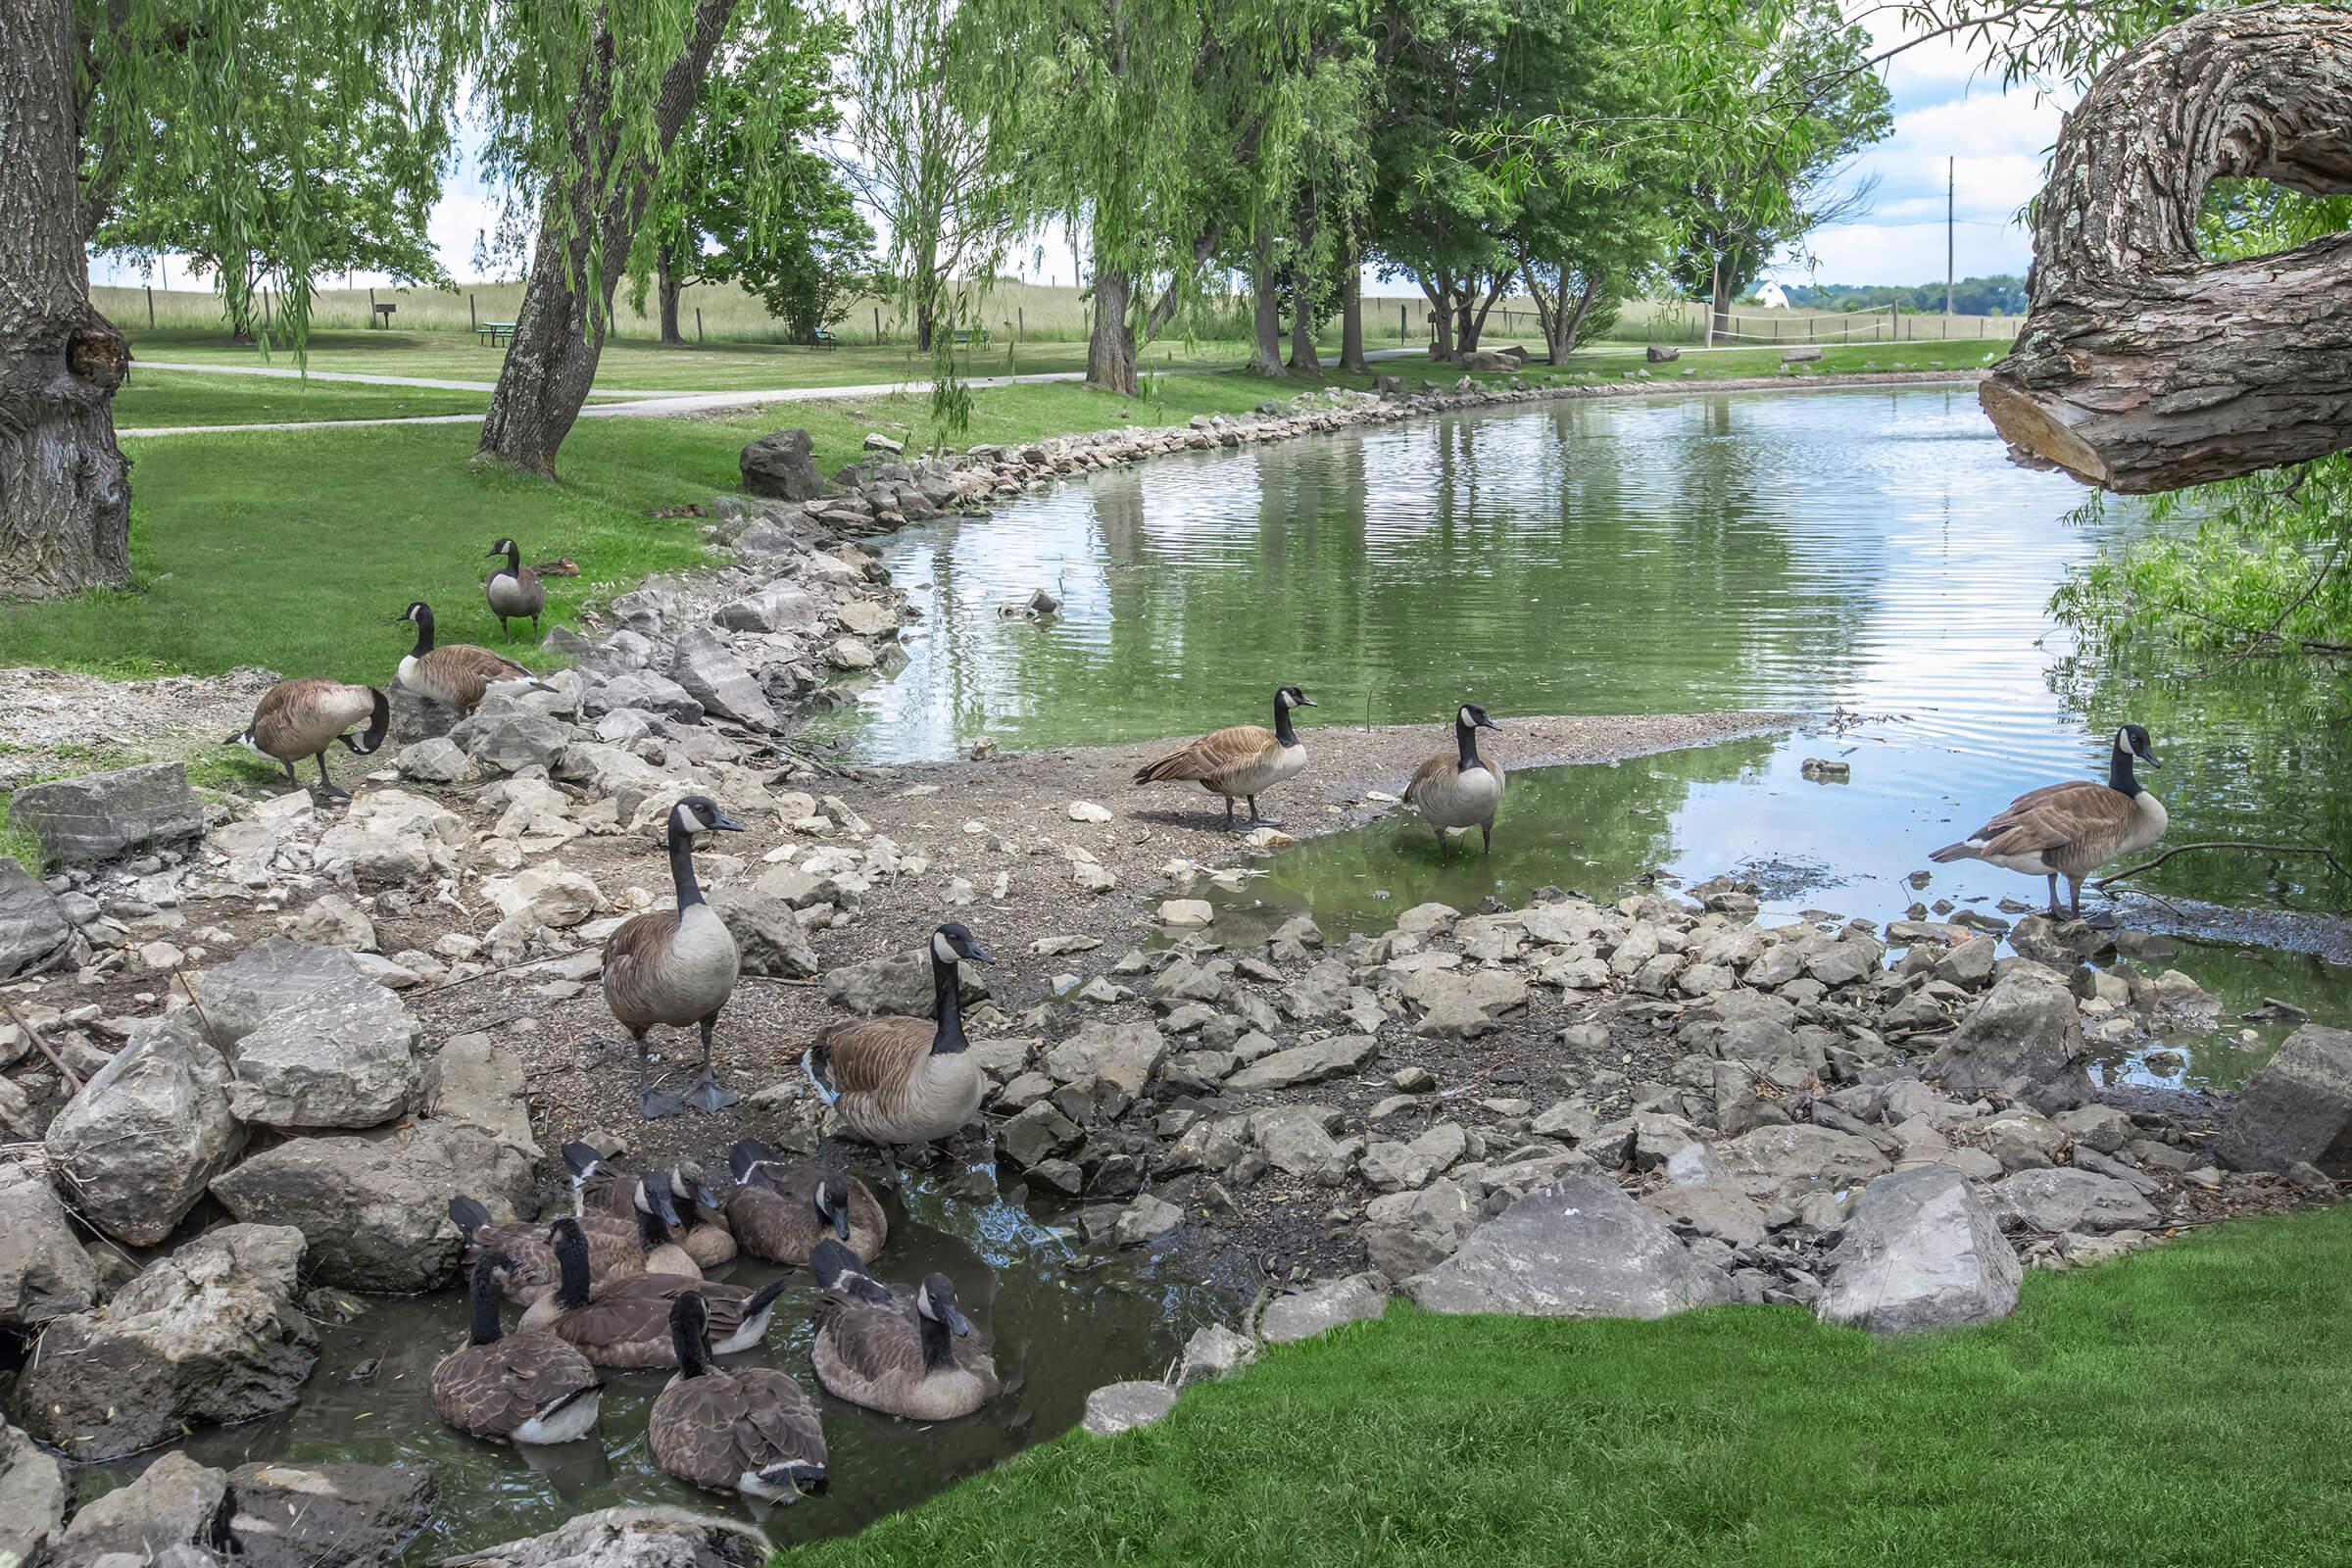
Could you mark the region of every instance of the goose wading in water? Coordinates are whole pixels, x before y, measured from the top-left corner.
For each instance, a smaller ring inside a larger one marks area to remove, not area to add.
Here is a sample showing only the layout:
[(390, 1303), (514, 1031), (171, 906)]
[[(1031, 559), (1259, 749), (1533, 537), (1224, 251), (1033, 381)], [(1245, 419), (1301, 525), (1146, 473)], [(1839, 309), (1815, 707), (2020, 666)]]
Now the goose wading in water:
[[(706, 831), (742, 831), (742, 826), (706, 796), (681, 799), (668, 815), (667, 840), (676, 907), (634, 915), (612, 934), (604, 951), (603, 989), (610, 1010), (635, 1040), (639, 1055), (638, 1109), (648, 1119), (676, 1114), (690, 1106), (710, 1113), (735, 1102), (740, 1095), (717, 1084), (710, 1064), (715, 1018), (732, 994), (739, 975), (739, 951), (722, 918), (704, 901), (691, 860), (696, 833)], [(647, 1031), (656, 1024), (699, 1027), (704, 1064), (697, 1085), (683, 1097), (656, 1092), (650, 1081)]]
[(1454, 751), (1433, 754), (1417, 768), (1401, 799), (1417, 808), (1436, 834), (1441, 855), (1446, 851), (1448, 830), (1476, 826), (1481, 829), (1486, 851), (1491, 854), (1493, 826), (1504, 789), (1504, 770), (1497, 761), (1480, 757), (1477, 741), (1478, 729), (1501, 730), (1479, 704), (1465, 704), (1456, 710)]
[(950, 1420), (973, 1413), (999, 1392), (999, 1379), (988, 1347), (959, 1308), (953, 1283), (944, 1274), (932, 1273), (907, 1298), (864, 1275), (846, 1247), (829, 1238), (812, 1252), (808, 1266), (823, 1293), (813, 1312), (816, 1331), (810, 1360), (820, 1386), (837, 1398), (916, 1421)]
[(511, 1260), (486, 1250), (475, 1256), (468, 1284), (469, 1330), (467, 1343), (437, 1362), (430, 1376), (430, 1396), (441, 1420), (476, 1438), (527, 1445), (553, 1445), (577, 1441), (596, 1428), (603, 1386), (592, 1364), (573, 1346), (545, 1333), (503, 1333), (500, 1321), (501, 1273)]
[(500, 621), (503, 638), (511, 640), (509, 618), (529, 617), (535, 638), (545, 604), (545, 587), (536, 570), (521, 564), (519, 548), (512, 538), (500, 538), (487, 555), (506, 558), (506, 563), (485, 580), (485, 598), (491, 612)]
[(416, 628), (416, 642), (412, 652), (401, 660), (398, 668), (399, 683), (418, 696), (469, 714), (477, 708), (491, 685), (509, 681), (525, 681), (538, 691), (551, 689), (534, 680), (526, 668), (484, 648), (465, 644), (436, 645), (434, 612), (425, 601), (413, 602), (391, 623), (412, 623)]
[(659, 1395), (649, 1418), (647, 1442), (658, 1466), (669, 1475), (710, 1491), (736, 1493), (760, 1499), (789, 1501), (824, 1486), (827, 1473), (826, 1446), (818, 1412), (797, 1381), (784, 1372), (764, 1367), (725, 1369), (712, 1364), (708, 1341), (710, 1310), (703, 1294), (690, 1290), (673, 1298), (668, 1312), (677, 1371)]
[(1293, 728), (1291, 717), (1294, 709), (1315, 706), (1297, 685), (1285, 685), (1274, 694), (1274, 729), (1251, 725), (1231, 726), (1200, 738), (1138, 770), (1133, 779), (1138, 786), (1166, 782), (1195, 782), (1225, 799), (1224, 829), (1235, 829), (1233, 803), (1237, 798), (1248, 801), (1250, 812), (1249, 825), (1281, 826), (1279, 819), (1260, 816), (1256, 796), (1298, 775), (1306, 765), (1306, 752)]
[[(719, 1198), (681, 1168), (662, 1173), (642, 1173), (664, 1186), (677, 1218), (675, 1243), (702, 1271), (731, 1262), (738, 1250)], [(585, 1142), (564, 1143), (560, 1152), (569, 1174), (575, 1217), (613, 1216), (634, 1220), (638, 1213), (637, 1188), (642, 1174), (622, 1167)]]
[(804, 1068), (822, 1099), (837, 1110), (853, 1135), (874, 1145), (924, 1144), (950, 1137), (976, 1117), (983, 1089), (982, 1073), (970, 1054), (960, 1016), (958, 959), (993, 964), (996, 960), (960, 923), (948, 923), (937, 928), (930, 945), (936, 1018), (886, 1016), (837, 1023), (821, 1031), (804, 1057)]
[(548, 1236), (559, 1259), (560, 1277), (556, 1290), (523, 1311), (519, 1326), (526, 1331), (546, 1330), (575, 1347), (592, 1362), (601, 1366), (635, 1367), (675, 1366), (674, 1343), (667, 1324), (670, 1302), (688, 1290), (704, 1295), (710, 1311), (710, 1333), (714, 1353), (729, 1354), (752, 1348), (763, 1339), (772, 1321), (773, 1303), (788, 1283), (782, 1277), (757, 1290), (670, 1274), (632, 1274), (590, 1284), (585, 1243), (577, 1219), (557, 1219)]
[[(320, 793), (331, 799), (350, 799), (348, 792), (334, 785), (326, 769), (325, 753), (338, 741), (356, 756), (369, 756), (381, 746), (390, 723), (389, 698), (372, 686), (345, 684), (318, 676), (279, 682), (264, 695), (246, 730), (226, 741), (282, 765), (293, 788), (303, 788), (293, 765), (297, 760), (316, 759), (320, 775)], [(365, 735), (356, 742), (348, 732), (366, 723)]]
[(2081, 919), (2080, 894), (2083, 880), (2102, 864), (2156, 844), (2170, 823), (2165, 806), (2136, 782), (2133, 759), (2159, 768), (2146, 729), (2127, 723), (2114, 732), (2107, 782), (2078, 780), (2040, 788), (2017, 797), (2009, 806), (1965, 840), (1935, 851), (1929, 858), (1941, 864), (1971, 858), (2024, 874), (2047, 877), (2050, 915), (2060, 916), (2056, 883), (2061, 875), (2068, 880), (2072, 915)]

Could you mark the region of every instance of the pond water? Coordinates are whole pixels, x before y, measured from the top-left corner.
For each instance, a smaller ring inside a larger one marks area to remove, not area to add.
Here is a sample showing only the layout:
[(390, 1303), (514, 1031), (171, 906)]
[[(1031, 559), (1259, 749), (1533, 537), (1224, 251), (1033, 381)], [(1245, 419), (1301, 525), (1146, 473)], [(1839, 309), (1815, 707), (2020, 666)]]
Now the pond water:
[[(1966, 385), (1562, 402), (1422, 420), (1253, 449), (1169, 458), (1027, 499), (988, 519), (949, 519), (894, 535), (882, 556), (923, 616), (904, 638), (910, 662), (830, 725), (856, 754), (876, 761), (940, 758), (983, 731), (1016, 749), (1178, 734), (1263, 717), (1272, 687), (1297, 680), (1319, 702), (1310, 723), (1429, 721), (1435, 751), (1459, 701), (1479, 700), (1505, 724), (1495, 754), (1509, 760), (1509, 714), (1773, 710), (1800, 720), (1778, 735), (1624, 763), (1514, 773), (1492, 860), (1459, 849), (1444, 863), (1418, 819), (1399, 817), (1280, 854), (1240, 901), (1275, 919), (1306, 907), (1335, 929), (1384, 927), (1394, 911), (1430, 897), (1467, 907), (1490, 892), (1516, 903), (1546, 882), (1605, 896), (1639, 873), (1756, 875), (1776, 915), (1816, 907), (1886, 920), (1916, 902), (2039, 900), (2041, 883), (1973, 863), (1937, 867), (1924, 892), (1904, 878), (2028, 787), (2103, 773), (2108, 738), (2127, 719), (2149, 726), (2164, 769), (2145, 776), (2172, 810), (2171, 844), (2230, 838), (2352, 847), (2352, 747), (2338, 672), (2271, 663), (2225, 670), (2160, 647), (2084, 652), (2046, 612), (2052, 589), (2104, 539), (2146, 525), (2128, 508), (2089, 527), (2064, 520), (2084, 493), (2066, 477), (2015, 468)], [(2352, 1013), (2352, 935), (2333, 917), (2352, 896), (2320, 860), (2195, 853), (2141, 879), (2123, 915), (2186, 939), (2179, 963), (2235, 1005), (2278, 995), (2330, 1018)], [(2201, 1043), (2190, 1081), (2235, 1083), (2280, 1031), (2240, 1043), (2234, 1027)], [(1034, 623), (998, 612), (1044, 585), (1065, 600), (1058, 618)], [(1851, 782), (1814, 785), (1798, 772), (1808, 756), (1848, 761)]]
[[(783, 1367), (818, 1401), (829, 1448), (830, 1488), (793, 1506), (768, 1508), (680, 1484), (653, 1466), (643, 1434), (667, 1371), (606, 1371), (599, 1432), (581, 1443), (532, 1449), (476, 1443), (439, 1422), (428, 1400), (432, 1366), (464, 1338), (466, 1311), (460, 1294), (355, 1298), (365, 1310), (349, 1324), (322, 1327), (322, 1355), (295, 1407), (277, 1416), (230, 1428), (201, 1429), (182, 1446), (198, 1461), (226, 1469), (259, 1460), (430, 1465), (440, 1487), (433, 1518), (407, 1555), (420, 1563), (552, 1528), (576, 1514), (612, 1506), (664, 1504), (753, 1518), (776, 1545), (851, 1533), (1077, 1423), (1088, 1392), (1108, 1382), (1163, 1374), (1193, 1327), (1231, 1316), (1204, 1289), (1143, 1280), (1114, 1268), (1076, 1273), (1066, 1266), (1075, 1249), (1013, 1206), (942, 1199), (927, 1175), (900, 1200), (885, 1195), (893, 1223), (878, 1276), (893, 1284), (944, 1271), (978, 1328), (990, 1335), (1004, 1394), (969, 1419), (924, 1426), (894, 1419), (823, 1396), (808, 1366), (815, 1290), (806, 1273), (744, 1258), (715, 1275), (755, 1286), (784, 1273), (796, 1283), (781, 1297), (764, 1346), (728, 1362)], [(137, 1475), (152, 1454), (78, 1473), (84, 1501)]]

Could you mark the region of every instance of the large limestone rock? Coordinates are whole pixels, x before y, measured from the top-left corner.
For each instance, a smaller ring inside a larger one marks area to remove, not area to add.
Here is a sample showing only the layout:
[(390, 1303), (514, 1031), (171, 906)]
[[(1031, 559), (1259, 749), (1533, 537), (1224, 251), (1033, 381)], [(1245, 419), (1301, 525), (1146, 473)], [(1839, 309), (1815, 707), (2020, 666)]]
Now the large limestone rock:
[(1991, 1191), (2006, 1226), (2047, 1236), (2068, 1232), (2099, 1233), (2154, 1226), (2158, 1213), (2132, 1186), (2115, 1178), (2070, 1167), (2020, 1171), (1996, 1183)]
[(1240, 1093), (1283, 1089), (1344, 1076), (1359, 1070), (1379, 1054), (1380, 1048), (1373, 1036), (1348, 1033), (1272, 1053), (1238, 1071), (1223, 1086), (1229, 1092)]
[(2341, 1175), (2352, 1162), (2352, 1031), (2306, 1023), (2284, 1042), (2270, 1061), (2252, 1075), (2222, 1134), (2216, 1153), (2224, 1163), (2239, 1169), (2280, 1171), (2301, 1160)]
[(448, 1039), (434, 1059), (436, 1078), (427, 1106), (430, 1116), (444, 1123), (480, 1130), (535, 1162), (541, 1152), (531, 1132), (524, 1067), (519, 1055), (485, 1033), (469, 1033)]
[(0, 1421), (0, 1564), (28, 1562), (38, 1556), (47, 1543), (61, 1532), (70, 1489), (58, 1461), (23, 1432)]
[(445, 1212), (448, 1198), (461, 1193), (480, 1200), (499, 1220), (516, 1218), (531, 1198), (531, 1163), (516, 1149), (473, 1127), (426, 1120), (365, 1135), (300, 1138), (261, 1152), (213, 1182), (214, 1195), (239, 1219), (299, 1228), (309, 1245), (309, 1267), (318, 1283), (389, 1294), (433, 1290), (456, 1279), (463, 1242)]
[(1380, 1318), (1385, 1311), (1389, 1294), (1382, 1280), (1368, 1273), (1320, 1283), (1300, 1293), (1276, 1298), (1266, 1305), (1259, 1324), (1259, 1334), (1267, 1344), (1290, 1344), (1317, 1336), (1344, 1323)]
[(405, 1546), (428, 1522), (437, 1483), (431, 1467), (419, 1463), (396, 1467), (332, 1462), (307, 1466), (262, 1463), (242, 1465), (226, 1478), (232, 1505), (227, 1525), (239, 1568), (393, 1568)]
[[(930, 956), (927, 948), (917, 952), (889, 955), (826, 972), (822, 981), (829, 1000), (860, 1016), (887, 1015), (932, 1017), (937, 1012)], [(958, 963), (959, 998), (967, 1003), (979, 1001), (989, 994), (976, 964)]]
[(80, 1214), (118, 1241), (147, 1248), (163, 1241), (244, 1146), (246, 1132), (230, 1111), (228, 1065), (201, 1036), (192, 1007), (152, 1022), (74, 1098), (46, 1129), (46, 1148), (61, 1186), (74, 1195)]
[(1890, 1334), (2004, 1318), (2017, 1304), (2023, 1270), (1990, 1206), (1959, 1173), (1942, 1165), (1918, 1165), (1879, 1177), (1866, 1188), (1848, 1211), (1842, 1237), (1829, 1260), (1830, 1286), (1815, 1308), (1823, 1320)]
[(2078, 1004), (2061, 976), (2031, 964), (2013, 966), (1969, 1013), (1928, 1064), (1924, 1075), (1960, 1100), (1997, 1091), (2024, 1102), (2046, 1114), (2088, 1103), (2094, 1093), (2081, 1060), (2082, 1042)]
[(1361, 1234), (1370, 1264), (1390, 1279), (1405, 1279), (1434, 1267), (1453, 1254), (1478, 1226), (1482, 1215), (1461, 1187), (1452, 1182), (1440, 1180), (1420, 1190), (1392, 1193), (1370, 1200)]
[(35, 1328), (51, 1319), (88, 1308), (97, 1298), (99, 1285), (96, 1267), (74, 1232), (63, 1204), (49, 1184), (28, 1172), (0, 1173), (0, 1329), (23, 1330)]
[(397, 886), (430, 875), (456, 875), (472, 836), (460, 816), (437, 803), (402, 790), (382, 789), (365, 793), (351, 806), (345, 819), (321, 837), (316, 851), (316, 868), (342, 883), (363, 886)]
[(442, 1559), (435, 1568), (763, 1568), (771, 1548), (764, 1537), (744, 1523), (670, 1507), (622, 1507), (577, 1516), (551, 1532), (503, 1544), (477, 1552)]
[(808, 501), (824, 494), (825, 484), (812, 459), (812, 439), (805, 429), (786, 429), (767, 434), (744, 446), (739, 456), (739, 468), (744, 489), (752, 495), (791, 501)]
[(1475, 1232), (1450, 1259), (1404, 1282), (1407, 1293), (1425, 1308), (1451, 1313), (1505, 1313), (1519, 1315), (1657, 1317), (1733, 1299), (1734, 1288), (1724, 1271), (1693, 1258), (1660, 1217), (1640, 1205), (1604, 1177), (1570, 1175), (1552, 1186), (1530, 1194)]
[(1082, 1425), (1092, 1436), (1107, 1438), (1158, 1421), (1176, 1407), (1178, 1389), (1164, 1382), (1132, 1381), (1108, 1385), (1091, 1392), (1087, 1399)]
[(10, 979), (42, 966), (61, 954), (73, 932), (56, 896), (13, 858), (0, 858), (0, 980)]
[(207, 1039), (225, 1053), (273, 1014), (344, 980), (367, 978), (367, 972), (349, 952), (339, 947), (307, 944), (282, 936), (270, 936), (257, 941), (227, 961), (197, 972), (193, 978)]
[(230, 1089), (230, 1108), (239, 1120), (284, 1130), (371, 1127), (398, 1116), (414, 1106), (420, 1089), (420, 1068), (415, 1053), (421, 1030), (397, 997), (369, 979), (344, 978), (317, 990), (273, 1014), (229, 1049), (234, 1076)]
[(1166, 1040), (1157, 1026), (1147, 1021), (1091, 1024), (1045, 1054), (1044, 1069), (1058, 1082), (1071, 1083), (1095, 1082), (1112, 1087), (1131, 1100), (1138, 1098), (1166, 1054)]
[(818, 973), (818, 961), (798, 914), (790, 902), (747, 887), (710, 890), (707, 897), (710, 907), (719, 914), (737, 943), (741, 973), (798, 979), (810, 977)]
[(479, 764), (499, 772), (512, 773), (533, 765), (553, 770), (560, 765), (574, 731), (561, 720), (516, 702), (492, 698), (452, 729), (447, 739)]
[(758, 679), (710, 630), (697, 628), (680, 637), (675, 648), (669, 675), (709, 712), (760, 729), (775, 729), (778, 719)]
[[(210, 1561), (229, 1548), (227, 1526), (230, 1505), (227, 1475), (175, 1451), (159, 1456), (137, 1479), (83, 1505), (56, 1544), (47, 1568), (90, 1568), (112, 1556), (111, 1568), (128, 1564), (170, 1564), (180, 1561)], [(188, 1547), (201, 1555), (191, 1559), (183, 1554)]]
[(34, 834), (52, 859), (74, 863), (95, 862), (197, 838), (204, 830), (203, 807), (186, 780), (184, 763), (159, 762), (27, 786), (15, 792), (8, 810), (11, 826)]
[(317, 1357), (317, 1331), (295, 1300), (304, 1250), (301, 1233), (283, 1226), (239, 1224), (217, 1228), (150, 1265), (101, 1308), (57, 1319), (46, 1327), (18, 1388), (18, 1409), (28, 1430), (78, 1459), (97, 1460), (130, 1453), (178, 1436), (185, 1423), (244, 1421), (290, 1405)]
[(1709, 1147), (1710, 1166), (1754, 1199), (1794, 1198), (1810, 1191), (1857, 1186), (1888, 1170), (1889, 1162), (1873, 1142), (1858, 1136), (1808, 1123), (1760, 1127)]
[(1318, 1106), (1290, 1104), (1252, 1112), (1247, 1122), (1250, 1139), (1276, 1168), (1322, 1186), (1337, 1187), (1345, 1181), (1352, 1161), (1350, 1149), (1332, 1138), (1325, 1125), (1330, 1115)]

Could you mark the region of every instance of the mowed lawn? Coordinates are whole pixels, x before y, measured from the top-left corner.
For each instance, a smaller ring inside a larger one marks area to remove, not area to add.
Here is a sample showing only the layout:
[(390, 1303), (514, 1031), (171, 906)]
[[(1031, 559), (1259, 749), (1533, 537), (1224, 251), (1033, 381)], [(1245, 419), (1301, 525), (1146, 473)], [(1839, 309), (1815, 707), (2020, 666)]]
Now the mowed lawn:
[(2344, 1562), (2352, 1546), (2352, 1452), (2343, 1436), (2352, 1384), (2352, 1213), (2340, 1210), (2232, 1223), (2091, 1271), (2031, 1277), (2015, 1317), (1981, 1329), (1881, 1341), (1783, 1308), (1720, 1308), (1655, 1323), (1443, 1318), (1394, 1304), (1387, 1319), (1276, 1351), (1238, 1381), (1189, 1390), (1170, 1419), (1113, 1441), (1072, 1434), (848, 1539), (790, 1553), (795, 1568), (1134, 1563), (1345, 1568), (1438, 1564), (1687, 1568), (1932, 1568), (1984, 1564), (2230, 1568)]
[(488, 407), (488, 393), (479, 392), (135, 368), (131, 379), (113, 399), (117, 428), (267, 423), (480, 414)]

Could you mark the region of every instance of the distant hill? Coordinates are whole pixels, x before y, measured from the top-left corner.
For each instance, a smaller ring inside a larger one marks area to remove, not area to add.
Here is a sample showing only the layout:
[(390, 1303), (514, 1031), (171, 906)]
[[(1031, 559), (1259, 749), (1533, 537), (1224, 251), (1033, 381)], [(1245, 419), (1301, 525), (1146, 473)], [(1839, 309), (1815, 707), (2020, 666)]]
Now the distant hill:
[[(1917, 286), (1784, 285), (1791, 308), (1824, 311), (1882, 309), (1893, 303), (1907, 310), (1941, 313), (1945, 308), (1945, 285), (1941, 280)], [(1957, 314), (1976, 316), (2016, 316), (2025, 314), (2028, 305), (2024, 278), (2004, 274), (1986, 277), (1969, 277), (1956, 283), (1951, 306)]]

